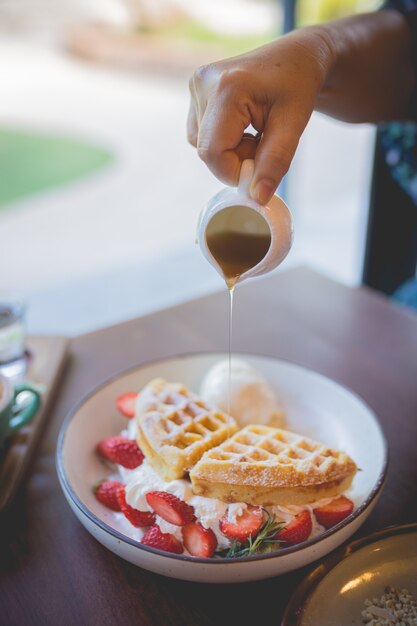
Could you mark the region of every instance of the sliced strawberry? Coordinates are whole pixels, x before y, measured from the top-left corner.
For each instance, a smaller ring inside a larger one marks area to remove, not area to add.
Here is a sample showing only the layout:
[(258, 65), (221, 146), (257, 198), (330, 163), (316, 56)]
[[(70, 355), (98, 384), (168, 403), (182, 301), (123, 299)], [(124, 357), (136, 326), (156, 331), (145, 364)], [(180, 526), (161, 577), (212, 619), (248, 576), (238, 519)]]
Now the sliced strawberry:
[(145, 511), (141, 511), (130, 506), (126, 501), (125, 490), (124, 485), (118, 489), (117, 497), (120, 508), (121, 511), (132, 525), (138, 528), (150, 526), (155, 523), (155, 515), (151, 512)]
[(96, 449), (97, 453), (105, 459), (129, 469), (133, 469), (141, 465), (145, 457), (135, 441), (121, 436), (115, 436), (103, 440), (98, 443)]
[(213, 556), (217, 546), (217, 539), (214, 533), (211, 529), (207, 529), (202, 526), (202, 524), (196, 521), (189, 524), (183, 527), (182, 532), (183, 542), (185, 547), (191, 555), (203, 558), (209, 558)]
[(122, 415), (130, 419), (130, 418), (134, 417), (135, 413), (135, 406), (136, 400), (139, 394), (135, 392), (127, 392), (120, 396), (116, 400), (116, 407)]
[(354, 506), (351, 500), (344, 496), (340, 496), (333, 500), (328, 504), (314, 509), (313, 511), (318, 523), (325, 527), (327, 529), (335, 525), (352, 513)]
[(183, 526), (195, 520), (194, 508), (170, 493), (163, 491), (151, 491), (146, 496), (146, 500), (156, 513), (166, 521), (177, 526)]
[(222, 533), (230, 539), (242, 542), (246, 541), (250, 536), (253, 538), (257, 535), (263, 524), (263, 511), (261, 507), (249, 505), (236, 520), (236, 522), (230, 521), (228, 518), (228, 512), (220, 519), (219, 526)]
[(169, 533), (162, 533), (158, 525), (155, 524), (149, 528), (144, 535), (141, 541), (142, 544), (168, 552), (180, 554), (183, 552), (183, 547), (180, 541), (173, 535)]
[(307, 540), (312, 531), (312, 520), (309, 511), (305, 510), (297, 515), (281, 530), (277, 533), (275, 537), (289, 545), (294, 545)]
[(123, 485), (121, 482), (113, 480), (103, 480), (94, 488), (94, 492), (95, 496), (99, 502), (108, 508), (114, 511), (120, 511), (120, 505), (118, 499), (118, 491)]

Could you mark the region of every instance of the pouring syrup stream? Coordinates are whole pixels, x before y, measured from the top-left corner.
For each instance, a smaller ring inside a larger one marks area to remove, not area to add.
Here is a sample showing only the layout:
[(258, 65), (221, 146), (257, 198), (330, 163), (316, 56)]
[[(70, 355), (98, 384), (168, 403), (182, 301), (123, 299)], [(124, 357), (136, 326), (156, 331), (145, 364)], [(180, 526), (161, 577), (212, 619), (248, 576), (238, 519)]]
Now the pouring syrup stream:
[(229, 373), (228, 396), (228, 413), (231, 414), (232, 376), (232, 348), (233, 326), (233, 303), (235, 286), (245, 272), (259, 264), (267, 253), (271, 244), (271, 232), (265, 219), (256, 211), (250, 207), (240, 206), (233, 206), (226, 208), (214, 216), (207, 226), (206, 235), (207, 245), (225, 280), (229, 293)]

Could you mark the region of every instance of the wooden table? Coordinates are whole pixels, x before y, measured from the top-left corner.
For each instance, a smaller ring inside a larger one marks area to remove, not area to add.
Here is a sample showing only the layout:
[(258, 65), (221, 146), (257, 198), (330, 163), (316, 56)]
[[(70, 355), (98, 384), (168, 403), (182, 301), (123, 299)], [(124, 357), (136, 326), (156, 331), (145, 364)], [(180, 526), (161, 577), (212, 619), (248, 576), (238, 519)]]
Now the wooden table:
[[(175, 354), (227, 349), (227, 295), (224, 291), (179, 306), (74, 339), (71, 344), (71, 357), (49, 427), (28, 477), (11, 509), (0, 521), (0, 556), (2, 579), (0, 591), (0, 624), (26, 626), (106, 625), (199, 626), (278, 624), (290, 594), (309, 568), (266, 581), (236, 585), (207, 585), (171, 580), (134, 567), (106, 550), (85, 531), (70, 510), (61, 492), (55, 471), (55, 444), (60, 425), (67, 412), (82, 395), (111, 375), (136, 364)], [(357, 536), (387, 525), (416, 520), (417, 484), (417, 316), (394, 306), (383, 297), (363, 289), (347, 289), (307, 269), (296, 269), (242, 286), (236, 294), (234, 350), (279, 357), (314, 369), (338, 381), (361, 395), (379, 416), (390, 445), (390, 468), (387, 483), (380, 502)]]

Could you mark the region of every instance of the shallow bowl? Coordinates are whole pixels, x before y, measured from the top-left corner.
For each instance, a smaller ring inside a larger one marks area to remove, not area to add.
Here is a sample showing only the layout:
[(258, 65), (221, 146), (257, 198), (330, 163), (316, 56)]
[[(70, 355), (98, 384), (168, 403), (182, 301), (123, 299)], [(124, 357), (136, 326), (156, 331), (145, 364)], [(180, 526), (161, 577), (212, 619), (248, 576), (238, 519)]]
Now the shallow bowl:
[(356, 475), (349, 495), (355, 503), (355, 511), (336, 526), (301, 544), (284, 548), (274, 553), (235, 559), (201, 559), (184, 555), (169, 554), (143, 545), (138, 541), (137, 530), (121, 516), (103, 507), (93, 496), (92, 486), (110, 474), (94, 453), (96, 444), (99, 440), (116, 434), (126, 427), (126, 421), (115, 409), (115, 399), (125, 392), (140, 389), (153, 378), (162, 377), (170, 381), (179, 381), (198, 393), (205, 372), (227, 354), (195, 354), (171, 358), (138, 366), (102, 384), (79, 403), (65, 419), (60, 432), (57, 449), (57, 469), (61, 487), (72, 510), (87, 530), (107, 548), (135, 565), (166, 576), (193, 581), (220, 583), (244, 582), (267, 578), (299, 568), (319, 559), (343, 543), (361, 526), (373, 509), (382, 490), (387, 468), (387, 445), (377, 419), (369, 407), (355, 394), (333, 381), (317, 373), (287, 362), (265, 357), (239, 354), (234, 356), (247, 360), (260, 373), (275, 392), (287, 418), (287, 428), (345, 451), (354, 459), (361, 470)]

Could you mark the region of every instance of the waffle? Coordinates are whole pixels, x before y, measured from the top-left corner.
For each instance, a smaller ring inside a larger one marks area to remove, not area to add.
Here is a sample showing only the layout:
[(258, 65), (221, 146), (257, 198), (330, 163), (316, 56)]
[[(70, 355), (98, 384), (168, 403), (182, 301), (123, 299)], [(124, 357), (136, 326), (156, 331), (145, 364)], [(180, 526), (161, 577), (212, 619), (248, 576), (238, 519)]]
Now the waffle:
[(236, 432), (237, 425), (234, 419), (226, 414), (207, 405), (185, 387), (176, 383), (169, 383), (162, 379), (155, 379), (148, 384), (139, 395), (136, 407), (136, 421), (138, 433), (138, 443), (149, 462), (161, 477), (167, 481), (182, 478), (199, 460), (204, 452), (221, 443)]
[(249, 425), (218, 446), (206, 452), (190, 473), (193, 492), (198, 495), (219, 499), (226, 502), (242, 502), (258, 505), (275, 505), (305, 504), (327, 497), (332, 497), (345, 491), (350, 485), (357, 470), (356, 464), (348, 455), (294, 433), (266, 426)]

